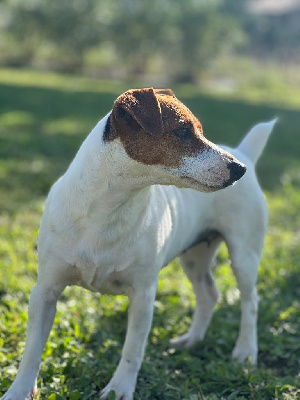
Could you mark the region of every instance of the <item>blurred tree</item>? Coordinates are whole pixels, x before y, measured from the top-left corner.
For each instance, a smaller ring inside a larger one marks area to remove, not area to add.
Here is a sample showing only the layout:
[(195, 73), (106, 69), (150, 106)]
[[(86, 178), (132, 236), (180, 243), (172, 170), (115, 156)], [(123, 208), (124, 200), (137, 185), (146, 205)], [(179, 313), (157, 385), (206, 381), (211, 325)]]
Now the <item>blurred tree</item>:
[(177, 41), (168, 46), (166, 49), (170, 57), (171, 63), (179, 66), (178, 74), (180, 79), (184, 81), (195, 81), (200, 72), (210, 67), (212, 62), (221, 54), (230, 52), (243, 43), (245, 39), (242, 29), (237, 18), (230, 14), (227, 9), (227, 4), (231, 0), (199, 0), (201, 1), (191, 0), (183, 2), (180, 0), (173, 0), (174, 8), (174, 18), (173, 25), (176, 33)]
[(238, 20), (228, 14), (224, 8), (220, 13), (223, 3), (229, 0), (146, 0), (142, 1), (130, 0), (120, 0), (113, 19), (108, 27), (110, 37), (117, 53), (121, 55), (122, 62), (127, 64), (130, 72), (135, 73), (144, 73), (152, 59), (156, 57), (163, 61), (166, 69), (171, 76), (178, 76), (181, 81), (194, 81), (202, 69), (207, 68), (220, 52), (229, 51), (242, 42), (243, 36)]
[(178, 74), (182, 80), (194, 81), (202, 68), (206, 68), (220, 52), (233, 48), (241, 36), (237, 21), (226, 12), (220, 13), (221, 6), (228, 0), (113, 0), (84, 0), (48, 0), (5, 0), (2, 4), (2, 10), (5, 15), (2, 24), (6, 35), (5, 40), (17, 51), (10, 51), (9, 56), (14, 63), (27, 64), (36, 57), (45, 58), (53, 67), (74, 70), (82, 67), (85, 53), (90, 49), (104, 42), (109, 43), (117, 55), (119, 65), (125, 65), (129, 74), (138, 74), (145, 73), (155, 58), (169, 71), (174, 79)]
[(49, 1), (45, 0), (5, 0), (2, 5), (2, 10), (5, 15), (5, 21), (1, 20), (6, 34), (5, 38), (18, 48), (19, 52), (13, 56), (15, 57), (15, 62), (26, 63), (30, 61), (38, 52), (42, 52), (46, 48), (51, 49), (60, 54), (60, 61), (66, 68), (75, 69), (80, 68), (83, 63), (83, 54), (88, 48), (93, 46), (101, 40), (101, 26), (97, 20), (97, 0), (87, 0), (83, 1), (79, 0), (53, 0)]
[(110, 39), (117, 53), (120, 57), (120, 61), (126, 64), (130, 72), (135, 74), (145, 73), (150, 59), (154, 57), (158, 54), (163, 54), (165, 42), (163, 39), (170, 27), (170, 21), (167, 17), (167, 13), (170, 4), (168, 0), (145, 0), (141, 1), (131, 0), (119, 0), (114, 1), (115, 5), (114, 15), (110, 23), (107, 27), (107, 35)]
[(299, 61), (300, 47), (300, 7), (298, 4), (298, 8), (277, 14), (274, 15), (270, 14), (250, 15), (245, 22), (244, 27), (245, 31), (251, 40), (248, 49), (250, 53), (260, 58), (270, 58), (282, 62), (287, 62), (294, 59)]

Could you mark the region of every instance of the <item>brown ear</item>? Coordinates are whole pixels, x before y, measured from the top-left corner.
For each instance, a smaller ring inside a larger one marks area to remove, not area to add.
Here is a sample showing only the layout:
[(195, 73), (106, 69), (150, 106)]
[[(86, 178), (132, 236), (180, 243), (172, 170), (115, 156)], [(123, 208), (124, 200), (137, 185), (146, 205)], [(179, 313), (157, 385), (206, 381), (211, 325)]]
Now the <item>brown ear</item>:
[(176, 98), (176, 97), (174, 93), (171, 89), (167, 89), (167, 88), (165, 89), (154, 89), (155, 94), (159, 94), (171, 96), (175, 98)]
[(124, 110), (126, 110), (143, 129), (150, 134), (154, 134), (158, 135), (163, 133), (163, 125), (160, 105), (158, 100), (155, 95), (153, 88), (147, 88), (143, 89), (137, 89), (131, 90), (126, 92), (117, 99), (114, 106), (120, 106)]

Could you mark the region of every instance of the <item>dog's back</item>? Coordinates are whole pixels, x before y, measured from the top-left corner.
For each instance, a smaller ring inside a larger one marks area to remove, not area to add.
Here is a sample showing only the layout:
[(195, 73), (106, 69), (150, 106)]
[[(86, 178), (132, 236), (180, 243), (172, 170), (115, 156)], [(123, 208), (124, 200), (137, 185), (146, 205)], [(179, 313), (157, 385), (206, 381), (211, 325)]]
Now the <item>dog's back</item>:
[(260, 123), (254, 126), (235, 149), (230, 148), (226, 146), (220, 146), (243, 162), (247, 167), (247, 172), (238, 182), (229, 188), (219, 192), (210, 194), (215, 200), (215, 214), (214, 221), (215, 227), (221, 230), (230, 231), (232, 236), (236, 236), (236, 232), (240, 231), (241, 235), (247, 236), (243, 230), (250, 226), (256, 231), (264, 235), (267, 227), (267, 208), (263, 193), (258, 182), (255, 171), (255, 166), (258, 159), (262, 153), (265, 146), (275, 124), (277, 120), (273, 120), (265, 123)]

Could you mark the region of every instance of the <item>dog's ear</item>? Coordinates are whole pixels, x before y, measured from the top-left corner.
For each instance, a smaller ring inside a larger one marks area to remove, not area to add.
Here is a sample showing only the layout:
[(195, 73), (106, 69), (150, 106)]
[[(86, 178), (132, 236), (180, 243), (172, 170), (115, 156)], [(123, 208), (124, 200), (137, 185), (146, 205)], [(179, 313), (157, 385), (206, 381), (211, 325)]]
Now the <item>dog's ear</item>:
[(126, 92), (117, 99), (114, 106), (118, 109), (118, 116), (126, 120), (129, 126), (132, 122), (133, 127), (137, 122), (148, 134), (158, 135), (163, 133), (163, 123), (160, 105), (153, 88), (147, 88), (143, 89), (135, 89)]
[(159, 94), (166, 95), (176, 98), (175, 94), (174, 93), (171, 89), (167, 88), (163, 89), (154, 89), (155, 94)]

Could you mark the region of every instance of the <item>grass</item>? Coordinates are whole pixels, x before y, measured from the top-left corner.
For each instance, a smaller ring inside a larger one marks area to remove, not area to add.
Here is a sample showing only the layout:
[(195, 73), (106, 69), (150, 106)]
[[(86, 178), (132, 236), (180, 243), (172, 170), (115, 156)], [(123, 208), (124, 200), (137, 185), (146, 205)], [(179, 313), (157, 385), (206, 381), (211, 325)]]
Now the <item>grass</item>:
[[(296, 399), (300, 397), (300, 344), (299, 340), (300, 250), (300, 189), (299, 148), (296, 144), (300, 126), (300, 115), (295, 106), (295, 94), (290, 105), (285, 97), (271, 104), (265, 103), (265, 97), (244, 99), (228, 98), (201, 93), (189, 86), (180, 86), (173, 89), (201, 120), (208, 138), (221, 143), (237, 144), (247, 129), (258, 121), (279, 116), (279, 121), (258, 167), (258, 175), (266, 194), (269, 209), (270, 221), (258, 281), (260, 301), (258, 336), (260, 350), (258, 367), (240, 366), (229, 359), (237, 335), (239, 320), (239, 297), (229, 265), (226, 247), (221, 248), (217, 258), (216, 280), (222, 295), (205, 340), (189, 351), (175, 351), (168, 343), (170, 338), (186, 331), (191, 321), (193, 300), (190, 286), (176, 259), (161, 272), (153, 324), (144, 361), (139, 375), (135, 399), (167, 400), (228, 399)], [(64, 172), (84, 138), (96, 122), (109, 111), (116, 96), (129, 87), (129, 83), (107, 82), (74, 77), (25, 71), (0, 70), (0, 355), (0, 395), (4, 393), (14, 378), (25, 342), (28, 298), (37, 276), (36, 240), (44, 201), (51, 184)], [(45, 350), (39, 378), (39, 399), (96, 399), (99, 391), (109, 380), (119, 359), (126, 328), (128, 302), (124, 296), (101, 296), (73, 286), (65, 291), (59, 304), (54, 326)]]

